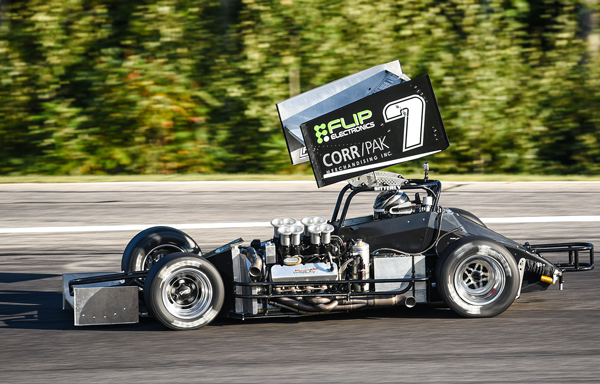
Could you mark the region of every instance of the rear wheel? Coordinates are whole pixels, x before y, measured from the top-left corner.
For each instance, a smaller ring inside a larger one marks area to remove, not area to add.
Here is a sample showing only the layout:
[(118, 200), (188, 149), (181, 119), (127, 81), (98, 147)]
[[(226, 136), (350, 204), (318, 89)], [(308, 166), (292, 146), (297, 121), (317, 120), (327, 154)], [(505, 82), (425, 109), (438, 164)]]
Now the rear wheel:
[(149, 228), (137, 234), (128, 244), (123, 254), (121, 264), (121, 269), (125, 272), (150, 270), (152, 266), (165, 256), (172, 253), (184, 252), (188, 252), (196, 254), (201, 254), (200, 248), (194, 240), (185, 233), (175, 228), (158, 226)]
[(518, 293), (520, 276), (515, 260), (505, 247), (490, 240), (465, 238), (447, 250), (438, 262), (436, 270), (437, 285), (440, 296), (449, 307), (457, 313), (466, 317), (493, 317), (505, 311), (514, 301)]
[(190, 253), (175, 253), (162, 258), (151, 270), (146, 279), (144, 289), (144, 298), (150, 314), (165, 326), (177, 330), (187, 330), (200, 328), (210, 323), (218, 314), (223, 304), (224, 298), (224, 288), (222, 280), (216, 268), (207, 260)]

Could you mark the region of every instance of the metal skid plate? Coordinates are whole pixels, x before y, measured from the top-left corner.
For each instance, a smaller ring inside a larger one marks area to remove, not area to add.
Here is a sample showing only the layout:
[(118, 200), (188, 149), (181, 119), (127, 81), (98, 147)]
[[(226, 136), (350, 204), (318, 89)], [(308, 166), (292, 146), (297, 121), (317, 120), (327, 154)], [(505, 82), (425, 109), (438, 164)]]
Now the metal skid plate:
[(74, 320), (76, 326), (110, 324), (129, 324), (139, 322), (139, 310), (138, 295), (139, 289), (135, 286), (114, 286), (112, 287), (94, 287), (90, 288), (82, 287), (78, 287), (74, 288), (75, 307), (74, 308)]
[[(74, 296), (71, 296), (69, 292), (69, 283), (71, 280), (80, 279), (99, 276), (113, 274), (119, 272), (87, 272), (85, 273), (67, 273), (63, 274), (63, 310), (75, 307), (74, 300)], [(86, 284), (85, 287), (95, 287), (116, 286), (120, 286), (121, 282), (117, 280), (117, 281), (104, 282), (100, 283)]]
[(83, 273), (79, 274), (63, 274), (63, 309), (67, 309), (70, 305), (74, 310), (74, 322), (76, 326), (114, 324), (129, 324), (139, 322), (139, 288), (136, 286), (122, 286), (120, 281), (114, 281), (74, 286), (73, 291), (73, 297), (69, 293), (69, 281), (76, 279), (90, 277), (100, 275), (105, 275), (108, 273)]

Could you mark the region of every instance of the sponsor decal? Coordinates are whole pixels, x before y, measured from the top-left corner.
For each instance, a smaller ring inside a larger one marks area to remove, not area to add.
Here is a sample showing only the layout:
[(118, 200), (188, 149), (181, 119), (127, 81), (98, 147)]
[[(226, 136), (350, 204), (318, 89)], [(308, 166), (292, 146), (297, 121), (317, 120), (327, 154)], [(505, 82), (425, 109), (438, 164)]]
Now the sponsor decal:
[(316, 180), (319, 187), (325, 186), (392, 165), (426, 156), (443, 150), (450, 146), (428, 77), (423, 77), (379, 91), (300, 125)]
[(293, 272), (294, 275), (299, 275), (314, 274), (317, 272), (317, 268), (315, 267), (311, 268), (296, 268)]
[(383, 136), (355, 145), (326, 153), (322, 157), (322, 162), (327, 167), (326, 174), (359, 166), (377, 161), (381, 158), (384, 158), (392, 155), (390, 148), (385, 141), (387, 136)]
[(352, 123), (347, 123), (344, 117), (338, 118), (325, 123), (314, 125), (314, 129), (318, 144), (327, 143), (327, 142), (369, 129), (375, 127), (375, 123), (371, 121), (365, 124), (365, 121), (372, 118), (373, 114), (370, 110), (364, 110), (360, 112), (351, 114)]
[(403, 152), (423, 146), (423, 140), (425, 116), (425, 108), (426, 104), (424, 98), (418, 95), (411, 96), (388, 103), (384, 108), (383, 112), (385, 124), (386, 123), (403, 118), (404, 137), (403, 146)]

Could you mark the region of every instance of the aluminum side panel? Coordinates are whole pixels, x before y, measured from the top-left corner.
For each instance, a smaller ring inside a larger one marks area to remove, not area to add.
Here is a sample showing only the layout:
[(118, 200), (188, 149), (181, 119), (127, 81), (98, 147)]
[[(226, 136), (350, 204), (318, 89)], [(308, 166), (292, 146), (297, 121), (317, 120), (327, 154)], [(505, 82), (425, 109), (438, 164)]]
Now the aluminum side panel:
[(76, 326), (95, 325), (124, 324), (139, 323), (139, 299), (138, 295), (139, 289), (137, 286), (111, 286), (109, 287), (74, 287), (74, 322)]
[[(63, 274), (63, 286), (62, 290), (63, 294), (63, 310), (75, 307), (74, 300), (74, 296), (69, 295), (69, 282), (72, 280), (85, 278), (97, 276), (114, 274), (120, 272), (92, 272), (90, 273), (69, 273)], [(83, 286), (88, 288), (93, 287), (100, 287), (117, 286), (121, 285), (121, 281), (111, 281), (109, 282), (103, 282), (99, 283), (87, 284)]]

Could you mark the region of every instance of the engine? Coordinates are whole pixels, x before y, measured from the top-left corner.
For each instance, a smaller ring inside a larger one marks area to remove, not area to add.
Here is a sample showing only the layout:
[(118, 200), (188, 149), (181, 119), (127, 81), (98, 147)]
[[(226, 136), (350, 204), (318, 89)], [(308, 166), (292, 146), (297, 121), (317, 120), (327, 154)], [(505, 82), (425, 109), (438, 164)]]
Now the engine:
[(341, 244), (331, 245), (331, 234), (334, 230), (333, 226), (327, 223), (324, 217), (305, 217), (299, 224), (294, 218), (276, 218), (270, 222), (274, 229), (273, 243), (272, 247), (274, 251), (269, 252), (272, 256), (265, 261), (270, 269), (270, 281), (326, 281), (338, 279), (338, 265), (333, 261), (339, 257)]
[[(300, 222), (292, 218), (277, 218), (270, 221), (273, 228), (273, 238), (265, 243), (255, 239), (248, 248), (240, 248), (242, 264), (240, 270), (241, 280), (257, 283), (265, 282), (265, 286), (239, 287), (237, 292), (263, 297), (255, 299), (237, 299), (236, 308), (237, 313), (260, 313), (284, 311), (307, 314), (350, 310), (373, 306), (385, 306), (401, 304), (411, 307), (415, 305), (415, 297), (403, 293), (408, 290), (408, 283), (391, 283), (372, 284), (364, 281), (372, 278), (372, 272), (384, 278), (390, 263), (373, 262), (368, 244), (360, 239), (345, 241), (333, 234), (334, 228), (324, 217), (304, 217)], [(398, 277), (415, 276), (413, 266), (416, 262), (411, 258), (392, 253), (377, 253), (372, 256), (378, 259), (396, 258), (395, 267), (404, 262), (404, 270)], [(383, 295), (369, 292), (385, 291), (399, 291), (398, 294)]]

